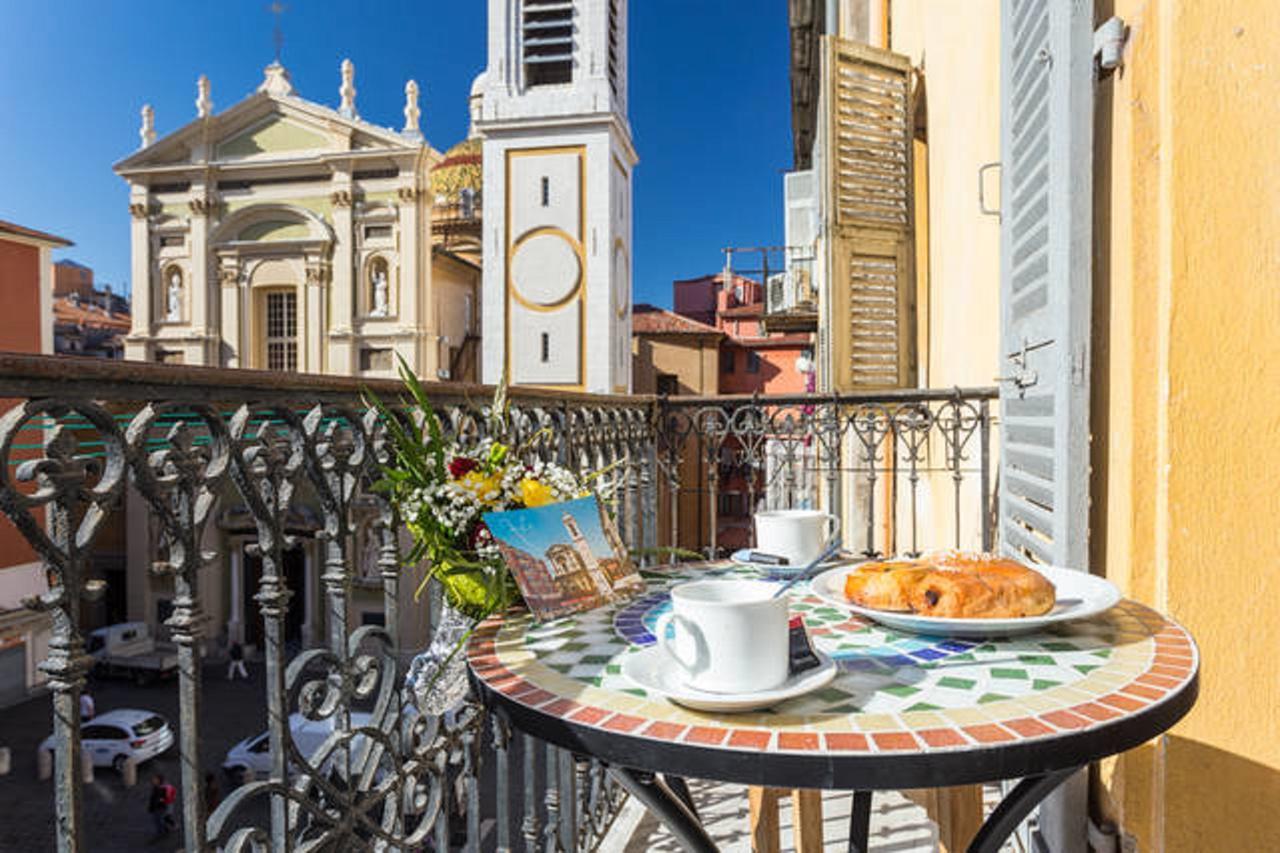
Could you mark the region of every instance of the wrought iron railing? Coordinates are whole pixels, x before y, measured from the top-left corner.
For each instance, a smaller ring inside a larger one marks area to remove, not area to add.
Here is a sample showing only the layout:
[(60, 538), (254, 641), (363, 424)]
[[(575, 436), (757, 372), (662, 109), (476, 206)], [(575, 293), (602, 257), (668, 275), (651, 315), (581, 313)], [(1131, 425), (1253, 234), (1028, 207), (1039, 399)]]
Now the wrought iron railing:
[[(384, 427), (361, 399), (365, 386), (387, 399), (397, 398), (397, 384), (335, 378), (0, 355), (0, 389), (17, 404), (0, 419), (0, 505), (47, 566), (51, 588), (30, 606), (51, 614), (49, 658), (41, 665), (52, 693), (55, 742), (56, 839), (59, 851), (91, 849), (84, 830), (79, 699), (93, 660), (85, 654), (80, 602), (92, 591), (88, 564), (95, 538), (130, 488), (142, 497), (160, 531), (158, 571), (173, 577), (173, 608), (166, 624), (179, 651), (181, 813), (186, 849), (447, 849), (588, 848), (607, 825), (620, 796), (597, 767), (522, 736), (518, 741), (475, 706), (436, 718), (415, 712), (403, 680), (400, 622), (405, 602), (399, 525), (394, 508), (370, 488), (386, 450)], [(198, 579), (217, 555), (206, 552), (209, 523), (228, 496), (243, 503), (255, 526), (262, 571), (256, 598), (263, 624), (270, 773), (241, 785), (207, 814), (199, 745), (202, 724), (215, 709), (203, 707), (200, 674), (207, 623)], [(652, 540), (653, 447), (650, 404), (642, 399), (513, 393), (511, 416), (527, 452), (577, 468), (611, 468), (623, 534), (635, 547)], [(285, 625), (291, 597), (281, 557), (296, 535), (287, 513), (296, 501), (318, 508), (326, 630), (321, 644), (286, 660)], [(353, 626), (350, 619), (355, 507), (370, 502), (377, 507), (377, 573), (381, 581), (384, 625)], [(484, 436), (487, 388), (427, 386), (448, 428), (465, 443)], [(309, 755), (294, 741), (290, 714), (331, 722), (335, 733)]]
[[(405, 541), (394, 508), (370, 487), (386, 451), (384, 427), (364, 403), (364, 389), (395, 400), (400, 387), (385, 381), (0, 354), (0, 394), (14, 403), (0, 420), (0, 507), (45, 562), (50, 591), (29, 604), (52, 617), (46, 672), (54, 715), (56, 840), (62, 852), (92, 849), (84, 831), (79, 698), (92, 662), (85, 652), (81, 602), (101, 590), (89, 570), (94, 543), (128, 491), (141, 498), (161, 536), (156, 571), (173, 579), (172, 611), (165, 623), (178, 647), (182, 825), (187, 850), (422, 849), (591, 850), (607, 829), (623, 796), (600, 765), (508, 730), (472, 704), (440, 717), (418, 713), (404, 683), (406, 607), (412, 606), (400, 556)], [(822, 506), (845, 517), (847, 541), (867, 554), (918, 550), (923, 543), (991, 546), (990, 402), (995, 391), (901, 392), (870, 396), (675, 398), (566, 394), (519, 389), (512, 392), (512, 423), (530, 453), (580, 470), (610, 467), (612, 501), (626, 542), (648, 560), (671, 544), (720, 555), (736, 543), (726, 540), (721, 498), (732, 494), (736, 518), (763, 506)], [(262, 626), (271, 771), (238, 787), (210, 813), (202, 796), (201, 726), (215, 710), (202, 703), (201, 664), (211, 631), (199, 577), (219, 567), (211, 521), (228, 502), (252, 521), (262, 573), (255, 597)], [(292, 657), (284, 634), (292, 598), (282, 556), (299, 534), (292, 506), (313, 506), (322, 565), (323, 639)], [(427, 385), (449, 431), (465, 443), (484, 437), (489, 389), (457, 384)], [(361, 558), (354, 545), (357, 517), (374, 508), (374, 581), (381, 586), (382, 625), (353, 625), (351, 604)], [(289, 721), (292, 713), (331, 722), (335, 733), (309, 755), (296, 743)]]
[(683, 397), (661, 398), (657, 405), (657, 436), (664, 541), (718, 557), (754, 543), (750, 513), (765, 508), (821, 508), (842, 518), (846, 549), (869, 556), (888, 554), (914, 555), (935, 547), (992, 548), (993, 530), (992, 402), (999, 396), (995, 388), (913, 390), (858, 394)]

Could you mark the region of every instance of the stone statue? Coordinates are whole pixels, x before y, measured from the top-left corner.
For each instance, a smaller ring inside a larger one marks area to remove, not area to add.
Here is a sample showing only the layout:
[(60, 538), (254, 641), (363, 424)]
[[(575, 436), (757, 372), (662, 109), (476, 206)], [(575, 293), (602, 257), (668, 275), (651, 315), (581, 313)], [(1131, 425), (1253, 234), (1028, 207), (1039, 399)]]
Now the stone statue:
[(358, 118), (355, 103), (357, 91), (354, 84), (355, 67), (350, 59), (344, 59), (340, 65), (341, 83), (339, 92), (341, 100), (339, 110), (340, 114), (348, 118)]
[(419, 106), (419, 87), (415, 80), (410, 79), (405, 86), (405, 104), (404, 108), (405, 124), (401, 132), (404, 137), (416, 141), (421, 141), (423, 137), (420, 126), (421, 110)]
[(180, 273), (175, 269), (171, 274), (167, 290), (167, 308), (166, 321), (177, 321), (181, 319), (181, 293), (182, 285)]
[(388, 315), (388, 287), (386, 271), (381, 267), (377, 267), (373, 274), (373, 308), (370, 316), (383, 317)]

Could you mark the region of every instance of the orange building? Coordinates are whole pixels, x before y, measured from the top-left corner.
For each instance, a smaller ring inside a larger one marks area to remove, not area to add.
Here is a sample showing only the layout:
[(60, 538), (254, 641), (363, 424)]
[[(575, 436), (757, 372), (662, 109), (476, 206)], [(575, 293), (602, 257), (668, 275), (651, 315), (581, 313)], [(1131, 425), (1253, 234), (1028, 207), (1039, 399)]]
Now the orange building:
[[(0, 525), (0, 706), (24, 699), (44, 678), (35, 665), (47, 656), (49, 616), (23, 608), (22, 599), (47, 591), (47, 582), (36, 554), (12, 525)], [(0, 350), (48, 354), (53, 352), (52, 306), (54, 276), (51, 250), (72, 245), (66, 239), (0, 220), (0, 282), (5, 308), (0, 314)], [(30, 435), (19, 435), (19, 445), (38, 444), (42, 436), (33, 429)], [(14, 404), (14, 400), (0, 400), (0, 411), (9, 411)]]

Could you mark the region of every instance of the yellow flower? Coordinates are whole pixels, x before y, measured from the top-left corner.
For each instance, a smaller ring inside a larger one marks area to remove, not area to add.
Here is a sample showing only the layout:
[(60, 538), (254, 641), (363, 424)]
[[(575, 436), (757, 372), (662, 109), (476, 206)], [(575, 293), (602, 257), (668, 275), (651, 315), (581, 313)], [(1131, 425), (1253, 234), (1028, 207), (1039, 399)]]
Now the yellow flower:
[(483, 504), (495, 504), (502, 491), (499, 474), (485, 475), (478, 470), (473, 470), (462, 477), (460, 482), (465, 489), (474, 495)]
[(554, 498), (549, 487), (534, 479), (526, 477), (521, 480), (519, 488), (522, 500), (526, 507), (539, 507), (553, 502)]

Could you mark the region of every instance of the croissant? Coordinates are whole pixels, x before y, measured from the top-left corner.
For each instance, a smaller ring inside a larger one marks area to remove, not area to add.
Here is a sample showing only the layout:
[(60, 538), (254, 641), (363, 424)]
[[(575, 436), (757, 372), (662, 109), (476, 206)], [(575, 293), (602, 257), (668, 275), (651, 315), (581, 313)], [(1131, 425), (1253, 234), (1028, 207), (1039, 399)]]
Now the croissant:
[(1040, 573), (1009, 558), (959, 552), (942, 552), (911, 561), (865, 563), (846, 577), (844, 591), (846, 598), (861, 606), (876, 609), (917, 613), (924, 616), (951, 618), (1016, 618), (1040, 615), (1051, 610), (1055, 602), (1055, 587)]

